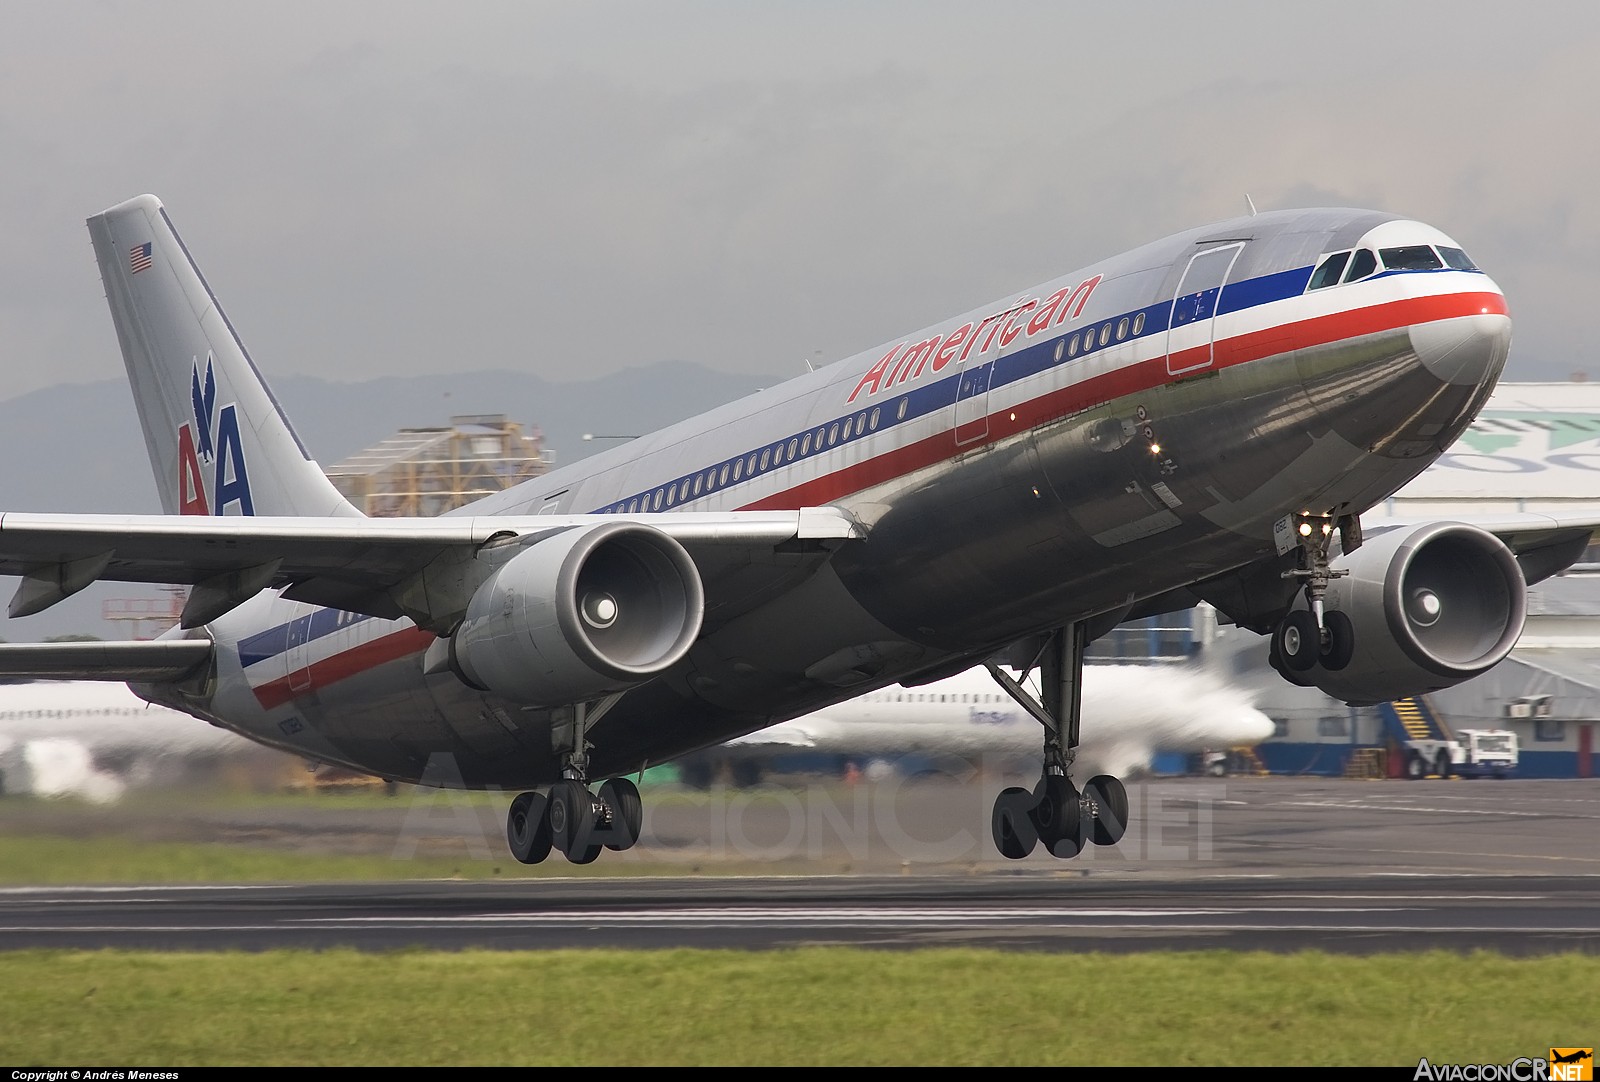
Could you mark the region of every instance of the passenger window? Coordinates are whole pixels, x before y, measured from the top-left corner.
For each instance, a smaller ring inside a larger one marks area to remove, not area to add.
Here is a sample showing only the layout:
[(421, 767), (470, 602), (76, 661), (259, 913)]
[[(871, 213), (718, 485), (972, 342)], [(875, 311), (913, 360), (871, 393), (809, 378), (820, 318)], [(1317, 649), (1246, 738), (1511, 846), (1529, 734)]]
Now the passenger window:
[(768, 468), (771, 451), (768, 447), (762, 451), (759, 465), (761, 470), (765, 470)]
[(694, 481), (693, 494), (696, 496), (701, 495), (703, 479), (700, 475), (696, 475)]
[(809, 453), (811, 445), (811, 435), (808, 431), (804, 436), (801, 443), (800, 454), (804, 455)]
[(870, 417), (869, 426), (874, 432), (878, 428), (880, 416), (880, 409), (876, 406), (871, 412)]
[(719, 479), (719, 485), (724, 486), (728, 483), (731, 468), (727, 465), (723, 465), (720, 472)]
[(742, 459), (734, 462), (733, 473), (733, 480), (736, 482), (740, 480), (743, 474), (744, 460)]
[(790, 439), (788, 447), (788, 460), (793, 461), (796, 457), (798, 442), (796, 439)]
[(1374, 273), (1377, 268), (1376, 258), (1373, 252), (1367, 249), (1361, 249), (1355, 253), (1343, 280), (1347, 283), (1364, 278)]
[(1384, 265), (1387, 269), (1401, 271), (1439, 269), (1442, 265), (1438, 256), (1429, 245), (1415, 245), (1411, 246), (1381, 249), (1380, 254)]
[(1061, 361), (1065, 351), (1065, 347), (1066, 343), (1064, 339), (1057, 342), (1054, 352), (1054, 360), (1057, 362)]
[(1478, 271), (1477, 267), (1462, 249), (1443, 246), (1439, 246), (1438, 250), (1443, 259), (1446, 266), (1452, 269), (1468, 271)]
[(1100, 346), (1105, 346), (1108, 342), (1110, 338), (1112, 327), (1109, 322), (1101, 327), (1098, 341)]
[(908, 399), (903, 397), (900, 401), (897, 411), (897, 420), (903, 420), (908, 412)]
[(1129, 330), (1130, 322), (1127, 317), (1123, 317), (1118, 321), (1116, 332), (1116, 338), (1119, 342), (1124, 340), (1127, 336)]
[(1075, 332), (1069, 339), (1067, 353), (1069, 357), (1075, 357), (1079, 351), (1079, 335)]
[(1132, 331), (1133, 335), (1137, 336), (1141, 334), (1146, 324), (1146, 317), (1145, 313), (1141, 312), (1135, 316)]
[(835, 421), (829, 430), (828, 441), (829, 446), (837, 445), (839, 435), (839, 424)]
[(866, 413), (857, 415), (855, 432), (858, 437), (864, 433), (866, 428)]
[(1351, 254), (1347, 251), (1327, 256), (1316, 269), (1311, 278), (1308, 289), (1313, 290), (1321, 289), (1337, 284)]

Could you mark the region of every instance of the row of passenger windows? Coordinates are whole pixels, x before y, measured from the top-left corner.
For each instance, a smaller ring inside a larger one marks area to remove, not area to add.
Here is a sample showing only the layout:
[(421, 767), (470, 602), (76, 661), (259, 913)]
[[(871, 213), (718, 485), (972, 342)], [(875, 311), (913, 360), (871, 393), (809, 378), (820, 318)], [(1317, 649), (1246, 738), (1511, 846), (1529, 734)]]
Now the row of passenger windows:
[[(836, 421), (722, 464), (607, 508), (611, 513), (630, 513), (660, 511), (764, 472), (877, 430), (881, 422), (881, 406), (840, 421)], [(897, 406), (897, 419), (905, 419), (909, 401), (902, 396)]]
[(0, 711), (0, 721), (31, 719), (64, 719), (86, 717), (130, 716), (145, 713), (145, 707), (133, 707), (78, 709), (46, 708), (24, 710), (10, 710)]
[[(814, 453), (829, 449), (840, 443), (879, 429), (881, 406), (851, 418), (820, 427), (801, 435), (672, 483), (648, 493), (608, 506), (601, 513), (633, 513), (661, 511)], [(1147, 326), (1146, 312), (1139, 312), (1076, 332), (1057, 342), (1053, 358), (1057, 361), (1089, 352), (1093, 349), (1141, 335)], [(901, 397), (896, 412), (896, 420), (905, 420), (909, 400)]]
[(905, 692), (896, 691), (878, 693), (865, 697), (870, 701), (963, 703), (974, 704), (984, 704), (1001, 702), (1009, 704), (1013, 701), (1007, 696), (997, 693), (946, 693), (942, 694)]
[(1098, 327), (1089, 327), (1057, 342), (1054, 359), (1059, 362), (1065, 356), (1070, 358), (1090, 351), (1097, 346), (1104, 347), (1114, 340), (1120, 342), (1130, 337), (1142, 334), (1146, 324), (1146, 313), (1140, 312), (1131, 317), (1124, 316), (1115, 321), (1108, 321)]
[(1440, 245), (1411, 245), (1379, 249), (1376, 253), (1365, 248), (1334, 253), (1324, 257), (1313, 272), (1308, 287), (1308, 291), (1367, 278), (1381, 270), (1396, 271), (1410, 271), (1447, 269), (1473, 271), (1479, 270), (1462, 249)]

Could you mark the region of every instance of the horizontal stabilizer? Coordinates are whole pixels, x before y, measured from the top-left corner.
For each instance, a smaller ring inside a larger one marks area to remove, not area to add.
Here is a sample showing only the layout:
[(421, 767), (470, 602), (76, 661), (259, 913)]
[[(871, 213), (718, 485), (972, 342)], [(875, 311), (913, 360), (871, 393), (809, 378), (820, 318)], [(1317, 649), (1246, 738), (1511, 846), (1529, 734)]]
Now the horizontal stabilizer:
[(147, 641), (89, 641), (0, 644), (0, 676), (152, 683), (172, 683), (186, 678), (208, 663), (213, 653), (213, 645), (208, 639), (172, 639)]

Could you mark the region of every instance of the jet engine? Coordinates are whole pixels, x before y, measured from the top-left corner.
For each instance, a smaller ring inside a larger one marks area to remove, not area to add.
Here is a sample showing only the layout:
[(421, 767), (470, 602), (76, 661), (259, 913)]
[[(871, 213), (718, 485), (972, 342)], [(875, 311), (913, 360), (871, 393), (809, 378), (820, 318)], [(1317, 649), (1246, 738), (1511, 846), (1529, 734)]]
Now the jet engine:
[(1436, 522), (1392, 531), (1371, 538), (1355, 552), (1332, 560), (1332, 567), (1349, 573), (1331, 580), (1325, 596), (1325, 625), (1329, 634), (1315, 655), (1298, 665), (1290, 657), (1297, 639), (1316, 635), (1316, 627), (1302, 600), (1275, 633), (1274, 651), (1291, 680), (1316, 687), (1353, 705), (1367, 705), (1448, 688), (1485, 672), (1509, 654), (1522, 632), (1526, 611), (1526, 583), (1515, 556), (1496, 536), (1462, 523)]
[(527, 706), (552, 706), (585, 701), (637, 685), (675, 664), (688, 652), (700, 630), (704, 607), (703, 585), (692, 559), (678, 542), (656, 529), (633, 523), (619, 522), (568, 530), (537, 541), (513, 556), (478, 587), (450, 644), (450, 662), (459, 676), (472, 686)]

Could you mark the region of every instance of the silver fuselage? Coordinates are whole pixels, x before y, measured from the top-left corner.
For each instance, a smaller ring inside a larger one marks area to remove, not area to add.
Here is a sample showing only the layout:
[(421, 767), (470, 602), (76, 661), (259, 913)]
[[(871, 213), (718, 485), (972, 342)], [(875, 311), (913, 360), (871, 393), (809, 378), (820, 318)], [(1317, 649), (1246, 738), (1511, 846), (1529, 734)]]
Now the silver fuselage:
[[(1263, 214), (1179, 234), (1010, 297), (492, 496), (464, 510), (474, 516), (841, 507), (867, 531), (825, 560), (796, 560), (792, 578), (762, 574), (763, 593), (707, 611), (704, 631), (684, 663), (628, 693), (591, 728), (593, 777), (625, 773), (989, 651), (1065, 622), (1113, 618), (1147, 600), (1278, 554), (1273, 528), (1289, 513), (1359, 514), (1416, 476), (1458, 436), (1494, 385), (1507, 355), (1511, 323), (1498, 287), (1479, 270), (1401, 271), (1308, 291), (1319, 255), (1367, 245), (1439, 242), (1441, 234), (1421, 224), (1370, 211), (1318, 210)], [(449, 672), (425, 676), (420, 656), (432, 637), (410, 624), (300, 605), (265, 592), (207, 627), (218, 648), (215, 680), (181, 706), (261, 741), (392, 778), (477, 787), (530, 788), (559, 778), (549, 710), (523, 709), (471, 689)]]

